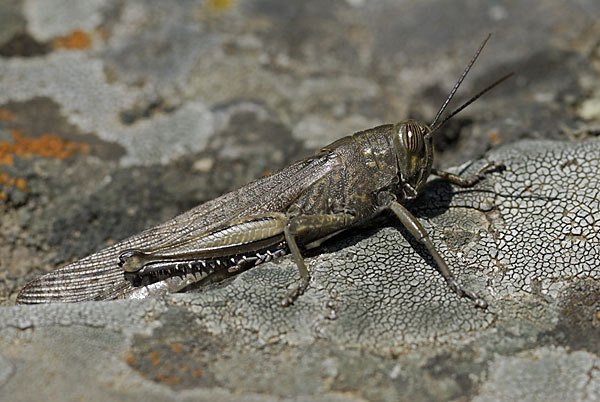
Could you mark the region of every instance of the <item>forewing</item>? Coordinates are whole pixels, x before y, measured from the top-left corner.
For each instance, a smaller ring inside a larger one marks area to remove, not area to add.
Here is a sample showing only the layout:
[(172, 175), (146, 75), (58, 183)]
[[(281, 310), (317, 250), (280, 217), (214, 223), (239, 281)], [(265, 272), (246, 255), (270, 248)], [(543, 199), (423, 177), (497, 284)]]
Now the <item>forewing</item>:
[(17, 298), (17, 303), (26, 304), (58, 302), (75, 302), (91, 300), (106, 300), (122, 298), (139, 297), (141, 293), (124, 279), (123, 270), (117, 265), (119, 253), (128, 249), (139, 249), (168, 248), (168, 244), (185, 242), (191, 238), (216, 229), (230, 221), (243, 216), (251, 216), (274, 212), (282, 212), (309, 186), (324, 176), (341, 167), (339, 159), (332, 153), (323, 153), (317, 156), (300, 161), (274, 174), (260, 178), (241, 188), (198, 206), (158, 226), (146, 230), (89, 256), (65, 266), (32, 281), (23, 288)]

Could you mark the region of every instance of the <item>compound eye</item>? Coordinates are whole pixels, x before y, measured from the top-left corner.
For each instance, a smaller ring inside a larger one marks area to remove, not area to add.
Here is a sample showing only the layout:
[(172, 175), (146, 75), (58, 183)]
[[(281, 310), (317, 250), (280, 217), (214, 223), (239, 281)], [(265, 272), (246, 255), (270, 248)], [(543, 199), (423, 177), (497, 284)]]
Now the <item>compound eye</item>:
[(424, 140), (425, 128), (417, 123), (411, 121), (405, 123), (402, 127), (402, 137), (403, 143), (408, 151), (408, 152), (413, 153), (419, 153), (422, 149)]

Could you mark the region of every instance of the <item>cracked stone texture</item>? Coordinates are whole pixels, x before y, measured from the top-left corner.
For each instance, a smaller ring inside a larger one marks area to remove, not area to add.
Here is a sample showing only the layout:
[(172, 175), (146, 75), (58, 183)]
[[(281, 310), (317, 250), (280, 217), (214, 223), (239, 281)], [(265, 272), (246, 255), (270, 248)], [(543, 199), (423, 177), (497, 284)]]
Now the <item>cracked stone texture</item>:
[[(40, 389), (47, 400), (282, 400), (600, 400), (599, 168), (600, 96), (600, 5), (595, 1), (484, 2), (384, 1), (279, 2), (266, 0), (230, 1), (8, 1), (0, 2), (0, 316), (0, 400), (39, 400)], [(473, 104), (436, 135), (437, 165), (450, 166), (476, 160), (467, 170), (475, 171), (484, 158), (504, 161), (507, 171), (494, 173), (473, 190), (455, 189), (436, 179), (412, 207), (461, 281), (484, 295), (491, 309), (481, 311), (449, 292), (423, 249), (389, 216), (333, 239), (307, 258), (314, 274), (309, 291), (290, 308), (279, 308), (278, 298), (297, 272), (289, 258), (262, 266), (199, 292), (148, 300), (12, 307), (17, 291), (29, 280), (62, 264), (87, 255), (311, 153), (316, 148), (353, 131), (409, 117), (430, 121), (479, 42), (491, 31), (495, 34), (458, 94), (463, 100), (509, 70), (517, 76)], [(33, 141), (53, 132), (66, 142), (87, 145), (87, 151), (66, 157), (12, 154), (12, 164), (3, 159), (3, 146), (14, 143), (14, 129)], [(6, 179), (24, 179), (25, 189), (10, 184)], [(523, 139), (553, 139), (557, 142), (516, 141)]]

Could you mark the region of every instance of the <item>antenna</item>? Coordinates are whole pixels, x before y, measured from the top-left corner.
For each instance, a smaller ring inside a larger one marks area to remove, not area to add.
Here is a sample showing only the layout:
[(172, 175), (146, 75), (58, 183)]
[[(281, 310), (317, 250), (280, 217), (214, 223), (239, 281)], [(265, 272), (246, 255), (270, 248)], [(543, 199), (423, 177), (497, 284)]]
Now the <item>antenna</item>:
[(496, 81), (478, 93), (458, 108), (452, 112), (440, 122), (437, 126), (433, 127), (427, 135), (430, 136), (451, 118), (467, 107), (484, 94), (501, 83), (515, 74), (516, 73), (512, 72), (507, 74)]
[(489, 33), (485, 40), (481, 44), (472, 58), (469, 63), (464, 70), (445, 101), (437, 113), (434, 119), (430, 125), (430, 127), (433, 127), (440, 117), (455, 94), (464, 79), (477, 59), (487, 42), (491, 36), (491, 33)]
[(426, 135), (428, 138), (452, 117), (464, 109), (484, 94), (514, 74), (515, 73), (510, 73), (502, 77), (481, 91), (451, 113), (439, 123), (437, 123), (439, 119), (454, 96), (464, 79), (467, 75), (491, 36), (491, 32), (481, 44), (472, 58), (464, 70), (448, 96), (436, 115), (434, 119), (430, 125), (431, 129)]

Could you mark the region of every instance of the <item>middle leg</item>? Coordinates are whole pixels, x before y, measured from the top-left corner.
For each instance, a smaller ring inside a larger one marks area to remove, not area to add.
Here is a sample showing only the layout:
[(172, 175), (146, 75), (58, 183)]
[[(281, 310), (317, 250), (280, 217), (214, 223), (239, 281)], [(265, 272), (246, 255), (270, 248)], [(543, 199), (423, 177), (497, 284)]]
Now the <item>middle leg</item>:
[(300, 277), (298, 282), (288, 293), (281, 303), (284, 307), (290, 305), (298, 296), (302, 294), (308, 285), (310, 278), (310, 273), (305, 263), (297, 243), (297, 238), (316, 240), (346, 228), (355, 223), (355, 218), (352, 214), (342, 213), (340, 214), (302, 215), (291, 218), (289, 222), (284, 229), (284, 236), (289, 249), (300, 273)]

